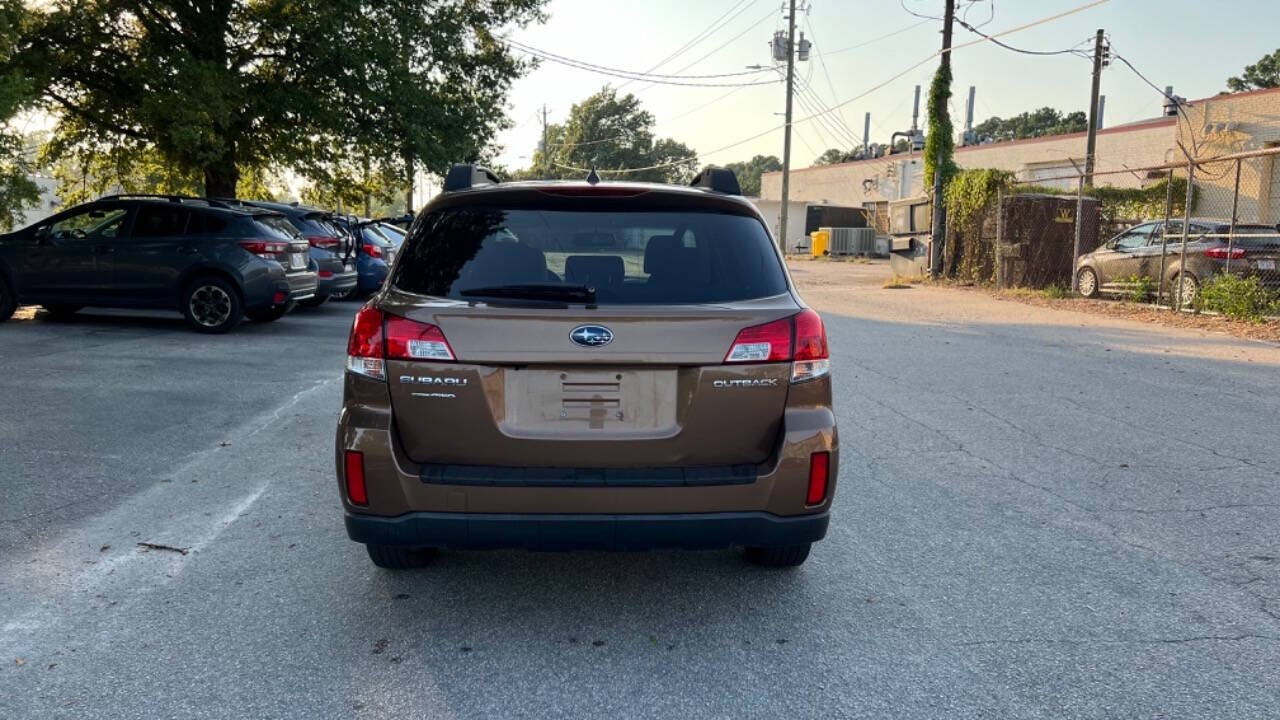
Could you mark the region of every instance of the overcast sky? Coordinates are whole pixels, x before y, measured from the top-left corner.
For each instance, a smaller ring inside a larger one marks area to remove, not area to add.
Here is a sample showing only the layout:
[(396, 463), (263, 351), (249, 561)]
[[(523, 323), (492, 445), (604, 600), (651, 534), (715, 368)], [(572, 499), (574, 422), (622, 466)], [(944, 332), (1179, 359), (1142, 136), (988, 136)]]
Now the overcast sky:
[[(1076, 47), (1090, 52), (1095, 29), (1105, 28), (1115, 49), (1158, 86), (1174, 85), (1175, 93), (1193, 100), (1225, 90), (1225, 80), (1280, 46), (1280, 9), (1275, 0), (1113, 0), (1106, 4), (1000, 39), (1015, 47), (1044, 51)], [(648, 70), (727, 14), (722, 26), (653, 72), (671, 74), (735, 73), (752, 64), (770, 64), (768, 42), (775, 30), (786, 28), (781, 0), (551, 0), (548, 22), (513, 33), (514, 40), (546, 51), (600, 65), (640, 71)], [(797, 64), (798, 75), (828, 107), (862, 94), (927, 57), (939, 48), (941, 21), (914, 18), (902, 6), (922, 14), (940, 14), (943, 0), (809, 0), (797, 26), (814, 43), (810, 62)], [(785, 96), (781, 84), (741, 88), (652, 86), (630, 81), (622, 91), (635, 93), (657, 120), (656, 134), (681, 140), (702, 154), (701, 162), (726, 163), (761, 154), (783, 155), (781, 129), (720, 152), (710, 152), (780, 125)], [(953, 122), (960, 128), (968, 86), (977, 86), (975, 123), (992, 115), (1007, 116), (1046, 105), (1067, 111), (1087, 109), (1090, 86), (1090, 62), (1074, 55), (1027, 56), (986, 43), (954, 51)], [(545, 102), (550, 122), (564, 121), (571, 106), (607, 84), (627, 82), (545, 61), (513, 86), (508, 113), (517, 126), (499, 136), (501, 162), (512, 168), (527, 166), (540, 135), (540, 111)], [(936, 59), (838, 110), (847, 129), (812, 121), (794, 126), (792, 167), (805, 167), (828, 146), (849, 147), (862, 134), (864, 113), (872, 113), (871, 142), (888, 142), (891, 132), (910, 128), (913, 85), (927, 86), (937, 63)], [(1117, 61), (1103, 72), (1102, 94), (1106, 96), (1104, 127), (1160, 115), (1161, 96)], [(992, 34), (1084, 5), (1088, 0), (981, 0), (968, 13), (968, 22)], [(758, 81), (774, 76), (764, 74), (702, 82)], [(954, 45), (977, 38), (957, 25)], [(803, 104), (796, 104), (796, 118), (812, 114)]]

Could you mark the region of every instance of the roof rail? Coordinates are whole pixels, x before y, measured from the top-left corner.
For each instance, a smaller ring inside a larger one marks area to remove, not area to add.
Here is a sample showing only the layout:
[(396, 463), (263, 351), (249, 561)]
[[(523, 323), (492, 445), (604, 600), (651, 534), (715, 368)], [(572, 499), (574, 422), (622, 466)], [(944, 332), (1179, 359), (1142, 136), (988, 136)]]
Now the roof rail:
[(228, 202), (220, 199), (172, 194), (123, 193), (99, 196), (96, 200), (150, 199), (160, 199), (178, 203), (191, 202), (203, 203), (213, 207), (229, 208)]
[(447, 173), (442, 191), (447, 192), (462, 190), (481, 185), (500, 184), (501, 180), (490, 170), (481, 166), (472, 164), (453, 164)]
[(725, 194), (736, 195), (741, 195), (741, 188), (734, 172), (730, 169), (711, 166), (707, 166), (692, 179), (690, 186), (698, 187)]

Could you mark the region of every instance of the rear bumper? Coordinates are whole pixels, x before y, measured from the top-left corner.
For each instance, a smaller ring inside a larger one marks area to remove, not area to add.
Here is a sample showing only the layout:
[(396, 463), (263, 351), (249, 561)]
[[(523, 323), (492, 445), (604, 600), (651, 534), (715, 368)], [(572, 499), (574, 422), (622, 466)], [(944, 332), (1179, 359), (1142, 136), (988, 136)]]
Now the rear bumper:
[(350, 538), (359, 543), (461, 549), (596, 550), (647, 550), (659, 548), (714, 549), (735, 546), (777, 547), (819, 541), (825, 536), (830, 518), (829, 512), (785, 517), (763, 512), (747, 512), (609, 515), (599, 514), (511, 514), (413, 512), (391, 518), (347, 513), (344, 520)]
[(358, 273), (353, 269), (349, 270), (341, 269), (340, 263), (337, 270), (329, 270), (333, 274), (328, 277), (319, 277), (316, 294), (323, 297), (327, 297), (335, 293), (350, 290), (356, 287), (358, 280)]
[(287, 291), (291, 300), (301, 300), (315, 296), (318, 284), (317, 273), (310, 271), (291, 273), (286, 275)]

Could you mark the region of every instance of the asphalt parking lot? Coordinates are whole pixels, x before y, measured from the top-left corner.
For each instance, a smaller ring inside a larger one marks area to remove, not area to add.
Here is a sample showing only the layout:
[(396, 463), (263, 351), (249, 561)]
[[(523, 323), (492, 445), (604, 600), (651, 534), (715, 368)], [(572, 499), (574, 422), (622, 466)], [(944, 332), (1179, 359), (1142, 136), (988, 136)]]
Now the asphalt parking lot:
[(61, 323), (35, 313), (0, 326), (0, 483), (0, 718), (252, 717), (1046, 717), (1274, 718), (1280, 693), (1280, 348), (1117, 321), (1100, 324), (1033, 307), (1000, 316), (925, 290), (881, 291), (872, 283), (854, 293), (815, 290), (809, 299), (824, 313), (832, 347), (843, 460), (832, 530), (801, 569), (777, 572), (749, 566), (734, 552), (619, 554), (447, 553), (423, 572), (393, 573), (376, 569), (343, 531), (331, 455), (347, 329), (356, 305), (342, 302), (213, 338), (188, 332), (178, 316), (95, 312)]

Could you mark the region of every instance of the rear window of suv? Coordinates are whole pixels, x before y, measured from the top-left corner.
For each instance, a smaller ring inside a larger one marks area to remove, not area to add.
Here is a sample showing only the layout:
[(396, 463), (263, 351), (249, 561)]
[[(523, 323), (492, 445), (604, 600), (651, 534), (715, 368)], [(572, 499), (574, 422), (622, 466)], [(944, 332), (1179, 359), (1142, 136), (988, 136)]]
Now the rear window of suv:
[(432, 212), (415, 224), (406, 240), (392, 282), (399, 289), (418, 294), (456, 299), (475, 299), (462, 294), (469, 290), (516, 285), (586, 285), (596, 290), (597, 305), (727, 303), (775, 296), (788, 291), (783, 270), (764, 226), (755, 217), (703, 211), (598, 211), (515, 209), (466, 205)]

